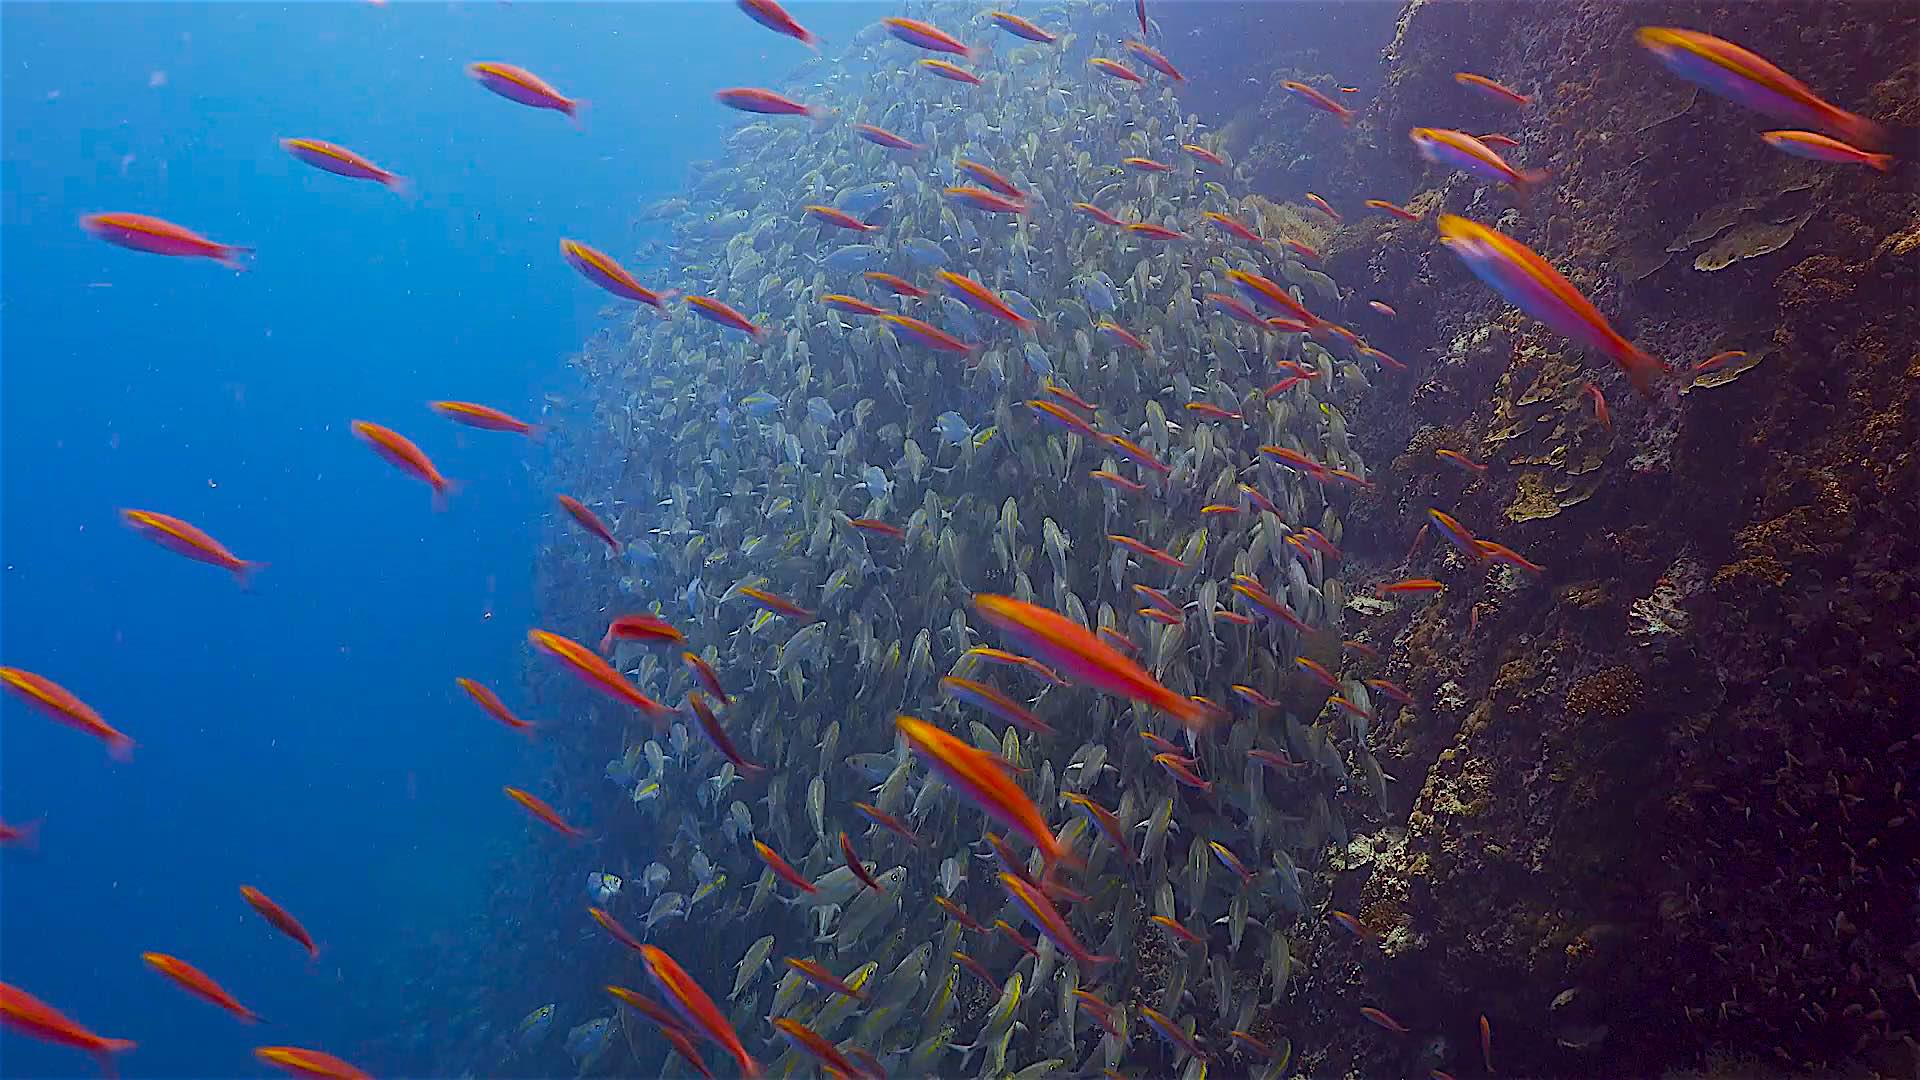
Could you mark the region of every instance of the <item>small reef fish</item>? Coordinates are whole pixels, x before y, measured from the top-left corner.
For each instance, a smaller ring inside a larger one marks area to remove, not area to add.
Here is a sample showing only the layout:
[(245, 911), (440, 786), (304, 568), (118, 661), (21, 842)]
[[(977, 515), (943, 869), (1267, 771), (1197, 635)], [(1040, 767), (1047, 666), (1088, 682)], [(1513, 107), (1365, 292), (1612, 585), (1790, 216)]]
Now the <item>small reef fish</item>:
[(684, 634), (660, 617), (644, 613), (616, 617), (609, 624), (607, 630), (600, 643), (600, 651), (605, 652), (610, 650), (616, 642), (681, 644), (685, 641)]
[(505, 706), (495, 692), (489, 688), (470, 679), (462, 677), (456, 679), (456, 683), (490, 715), (503, 724), (510, 728), (531, 734), (536, 726), (532, 723), (521, 719)]
[(446, 510), (448, 497), (458, 488), (457, 483), (446, 478), (420, 448), (405, 437), (386, 427), (367, 421), (355, 419), (351, 423), (351, 430), (378, 454), (400, 470), (428, 484), (433, 492), (433, 505), (436, 510)]
[(486, 61), (468, 64), (468, 74), (493, 93), (521, 104), (560, 112), (577, 122), (579, 111), (587, 106), (585, 101), (566, 97), (540, 77), (523, 68), (502, 62)]
[(14, 667), (0, 667), (0, 683), (51, 718), (99, 739), (105, 743), (111, 756), (122, 761), (130, 759), (135, 744), (130, 737), (105, 722), (96, 711), (59, 684), (43, 676)]
[(799, 606), (781, 597), (755, 587), (741, 586), (739, 592), (767, 611), (779, 616), (810, 622), (818, 618), (814, 612)]
[(108, 1076), (115, 1075), (111, 1055), (132, 1050), (136, 1045), (132, 1040), (104, 1037), (96, 1034), (29, 993), (13, 985), (0, 982), (0, 1023), (31, 1038), (84, 1051), (95, 1056)]
[(1532, 103), (1532, 99), (1509, 88), (1490, 78), (1469, 72), (1462, 71), (1454, 73), (1454, 80), (1459, 84), (1478, 91), (1487, 98), (1507, 104), (1525, 106)]
[(1524, 200), (1535, 187), (1547, 182), (1549, 175), (1545, 169), (1521, 171), (1508, 164), (1499, 154), (1472, 135), (1458, 130), (1417, 127), (1412, 129), (1409, 136), (1417, 151), (1424, 160), (1456, 169), (1478, 178), (1505, 184)]
[(506, 785), (502, 791), (522, 806), (532, 815), (556, 831), (569, 838), (578, 838), (584, 835), (582, 831), (567, 823), (554, 808), (536, 796), (522, 789)]
[(783, 116), (799, 115), (815, 119), (823, 119), (825, 114), (815, 107), (794, 100), (769, 89), (753, 87), (732, 87), (716, 91), (713, 98), (720, 103), (736, 110), (764, 115)]
[(558, 494), (557, 500), (563, 509), (585, 530), (606, 544), (613, 551), (617, 553), (620, 549), (620, 544), (607, 525), (600, 519), (596, 513), (572, 496), (565, 494)]
[(310, 138), (285, 138), (279, 141), (283, 149), (298, 160), (327, 172), (344, 177), (375, 181), (398, 193), (405, 194), (409, 188), (408, 181), (378, 166), (358, 153), (332, 143)]
[(923, 58), (917, 61), (917, 66), (922, 70), (947, 80), (976, 86), (983, 85), (983, 79), (949, 61), (936, 58)]
[(640, 710), (663, 729), (674, 712), (636, 689), (604, 660), (577, 642), (546, 630), (534, 629), (528, 632), (529, 642), (538, 649), (556, 658), (578, 678), (592, 687)]
[(1137, 84), (1144, 84), (1145, 80), (1142, 76), (1117, 60), (1104, 57), (1094, 57), (1089, 60), (1089, 64), (1113, 78)]
[(744, 332), (756, 341), (763, 339), (766, 333), (765, 329), (753, 323), (743, 314), (729, 305), (713, 297), (690, 295), (684, 298), (694, 313), (709, 321), (726, 328)]
[(252, 574), (268, 564), (240, 559), (204, 531), (176, 517), (152, 511), (124, 509), (120, 513), (128, 525), (161, 546), (185, 557), (219, 567), (233, 574), (243, 588), (248, 586)]
[(300, 922), (280, 905), (252, 886), (243, 885), (239, 889), (245, 901), (273, 927), (306, 949), (311, 960), (317, 958), (319, 949), (311, 935)]
[(861, 123), (854, 125), (854, 130), (862, 139), (888, 149), (903, 151), (909, 153), (916, 153), (922, 150), (922, 146), (889, 130), (870, 124)]
[(254, 1052), (256, 1058), (265, 1064), (276, 1067), (294, 1076), (316, 1078), (320, 1080), (372, 1080), (372, 1075), (337, 1057), (317, 1050), (285, 1046), (257, 1047)]
[(805, 215), (819, 220), (835, 227), (860, 232), (868, 232), (877, 231), (879, 227), (867, 223), (852, 215), (831, 206), (817, 205), (808, 205), (802, 208)]
[(1416, 222), (1422, 220), (1422, 215), (1412, 212), (1399, 205), (1386, 200), (1374, 199), (1367, 199), (1363, 204), (1369, 208), (1380, 210), (1407, 221)]
[(1024, 18), (1004, 11), (993, 11), (989, 13), (989, 20), (1017, 37), (1045, 44), (1051, 44), (1056, 40), (1056, 36)]
[(977, 59), (977, 51), (967, 46), (956, 38), (927, 22), (901, 17), (889, 17), (881, 21), (895, 38), (929, 51), (943, 52), (958, 55), (970, 60)]
[(1282, 83), (1282, 87), (1304, 100), (1313, 107), (1333, 115), (1344, 125), (1351, 125), (1353, 118), (1352, 111), (1329, 98), (1314, 88), (1303, 83), (1289, 80)]
[(590, 281), (617, 296), (651, 305), (665, 312), (667, 302), (678, 295), (672, 291), (656, 292), (643, 286), (619, 263), (604, 253), (572, 239), (562, 239), (561, 248), (563, 256), (569, 264)]
[(149, 951), (142, 953), (142, 959), (149, 965), (188, 991), (232, 1013), (246, 1023), (257, 1023), (261, 1018), (241, 1003), (204, 972), (179, 958), (162, 953)]
[(1175, 82), (1184, 82), (1185, 78), (1161, 51), (1139, 41), (1127, 41), (1125, 48), (1140, 58), (1146, 64)]
[(775, 0), (737, 0), (739, 8), (757, 23), (777, 33), (793, 38), (815, 51), (819, 52), (817, 36), (802, 26)]
[(1864, 165), (1884, 173), (1892, 172), (1894, 159), (1892, 154), (1868, 152), (1829, 136), (1815, 132), (1783, 130), (1764, 132), (1761, 137), (1764, 142), (1782, 152), (1794, 156), (1830, 163)]
[(431, 409), (462, 425), (479, 429), (520, 434), (538, 442), (544, 438), (545, 428), (516, 418), (498, 409), (477, 403), (447, 400), (428, 402)]
[(896, 726), (899, 732), (948, 783), (991, 817), (1015, 831), (1040, 851), (1047, 865), (1073, 860), (1070, 851), (1058, 842), (1041, 811), (1012, 780), (1004, 760), (973, 747), (938, 728), (912, 717), (903, 715), (896, 718)]
[(1213, 711), (1169, 689), (1147, 674), (1139, 665), (1072, 620), (1056, 612), (1007, 596), (978, 593), (974, 598), (976, 609), (987, 622), (1027, 645), (1027, 650), (1071, 682), (1079, 682), (1116, 696), (1139, 701), (1166, 712), (1190, 727), (1205, 726), (1213, 717)]
[(1648, 26), (1636, 31), (1636, 41), (1674, 74), (1732, 102), (1774, 118), (1824, 131), (1856, 147), (1878, 147), (1885, 141), (1885, 130), (1874, 122), (1829, 104), (1804, 84), (1760, 56), (1723, 39), (1688, 29)]
[(236, 271), (246, 270), (239, 256), (252, 253), (252, 248), (215, 242), (182, 226), (149, 215), (121, 212), (89, 214), (81, 220), (82, 227), (92, 235), (115, 245), (142, 252), (169, 256), (208, 258)]
[(1642, 396), (1653, 396), (1655, 381), (1668, 370), (1666, 364), (1635, 347), (1619, 334), (1569, 281), (1532, 250), (1500, 232), (1456, 215), (1442, 214), (1438, 223), (1442, 244), (1467, 263), (1468, 268), (1520, 310), (1560, 334), (1615, 360)]

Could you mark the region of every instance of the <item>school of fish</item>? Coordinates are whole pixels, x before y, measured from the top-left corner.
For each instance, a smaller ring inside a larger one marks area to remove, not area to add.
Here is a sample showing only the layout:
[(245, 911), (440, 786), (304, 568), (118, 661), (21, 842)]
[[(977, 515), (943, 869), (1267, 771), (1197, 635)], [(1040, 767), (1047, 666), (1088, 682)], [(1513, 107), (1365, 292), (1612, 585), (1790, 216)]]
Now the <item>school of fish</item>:
[[(509, 785), (506, 796), (556, 839), (620, 869), (556, 885), (552, 918), (575, 920), (646, 982), (605, 987), (607, 1013), (570, 1029), (564, 1047), (583, 1074), (604, 1060), (617, 1032), (657, 1075), (1012, 1076), (1285, 1075), (1294, 1057), (1285, 1002), (1304, 936), (1374, 933), (1315, 887), (1324, 855), (1385, 814), (1390, 777), (1368, 741), (1399, 710), (1418, 710), (1393, 638), (1402, 605), (1444, 604), (1496, 574), (1519, 586), (1549, 569), (1435, 507), (1402, 565), (1361, 575), (1345, 566), (1342, 516), (1374, 486), (1349, 424), (1373, 384), (1419, 364), (1369, 347), (1359, 327), (1394, 315), (1390, 299), (1355, 296), (1321, 271), (1313, 237), (1371, 209), (1418, 221), (1393, 192), (1279, 193), (1298, 207), (1257, 199), (1221, 137), (1177, 101), (1187, 78), (1143, 1), (998, 10), (943, 0), (880, 21), (833, 53), (774, 0), (737, 0), (752, 22), (814, 51), (779, 88), (714, 88), (716, 120), (740, 110), (723, 160), (696, 165), (686, 193), (647, 214), (671, 235), (666, 263), (642, 278), (587, 238), (557, 238), (556, 260), (631, 308), (574, 360), (594, 396), (588, 416), (523, 419), (479, 402), (431, 402), (446, 421), (554, 443), (556, 499), (546, 570), (604, 605), (528, 633), (529, 648), (620, 741), (582, 748), (614, 787), (591, 806)], [(1889, 168), (1877, 130), (1747, 50), (1696, 31), (1647, 27), (1639, 43), (1678, 77), (1806, 131), (1765, 132), (1765, 145), (1822, 161)], [(1663, 394), (1670, 366), (1633, 345), (1541, 255), (1485, 224), (1440, 212), (1434, 241), (1527, 315), (1616, 366), (1638, 394)], [(1424, 159), (1526, 195), (1552, 177), (1507, 162), (1513, 139), (1424, 126), (1408, 135)], [(47, 676), (7, 666), (0, 681), (28, 704), (129, 757), (136, 742), (84, 703), (87, 672)], [(238, 264), (252, 253), (140, 212), (90, 215), (90, 233), (136, 251)], [(20, 988), (0, 983), (0, 1021), (108, 1060), (133, 1044), (98, 1035)], [(127, 524), (162, 547), (248, 580), (267, 564), (240, 558), (199, 527), (153, 510), (123, 510)], [(459, 489), (407, 434), (357, 419), (352, 432), (442, 504)], [(581, 103), (525, 68), (485, 60), (468, 73), (509, 102), (575, 116)], [(340, 145), (289, 137), (286, 152), (338, 176), (404, 188), (401, 178)], [(154, 971), (247, 1024), (260, 1018), (187, 959), (147, 952)], [(568, 739), (516, 714), (494, 678), (458, 681), (485, 716), (530, 738)], [(1303, 123), (1352, 123), (1350, 90), (1288, 82)], [(320, 1050), (263, 1045), (259, 1060), (301, 1076), (367, 1075)], [(255, 887), (238, 887), (246, 905), (311, 956), (319, 950), (301, 921)], [(1375, 1002), (1353, 1001), (1354, 1038), (1417, 1035)], [(507, 1062), (539, 1052), (557, 1011), (544, 1004), (513, 1029)], [(1459, 92), (1529, 109), (1538, 97), (1462, 71)], [(639, 821), (651, 843), (634, 852), (595, 836)], [(1481, 1016), (1478, 1066), (1492, 1074), (1492, 1021)], [(1488, 467), (1444, 449), (1441, 456), (1480, 477)]]

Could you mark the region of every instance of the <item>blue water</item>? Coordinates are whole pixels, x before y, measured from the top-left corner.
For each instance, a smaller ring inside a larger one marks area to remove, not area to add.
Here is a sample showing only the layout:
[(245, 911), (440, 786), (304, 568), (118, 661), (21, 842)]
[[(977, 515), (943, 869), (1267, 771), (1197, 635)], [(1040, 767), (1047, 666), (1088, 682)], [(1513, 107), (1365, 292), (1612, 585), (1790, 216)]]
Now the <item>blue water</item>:
[[(548, 843), (499, 792), (504, 783), (538, 786), (547, 752), (488, 720), (453, 685), (462, 674), (490, 684), (520, 709), (535, 550), (559, 523), (539, 476), (539, 448), (514, 437), (455, 428), (423, 405), (450, 396), (537, 416), (545, 395), (569, 392), (566, 364), (607, 300), (560, 261), (561, 236), (631, 252), (638, 208), (679, 188), (686, 161), (715, 156), (734, 118), (709, 99), (718, 86), (768, 83), (807, 52), (746, 22), (731, 4), (525, 5), (5, 5), (3, 245), (0, 249), (0, 461), (4, 461), (0, 661), (58, 680), (139, 742), (130, 764), (9, 698), (0, 705), (0, 818), (44, 822), (38, 849), (0, 853), (0, 975), (104, 1035), (137, 1039), (123, 1074), (209, 1076), (259, 1072), (251, 1047), (278, 1042), (326, 1049), (376, 1073), (397, 1069), (395, 1020), (441, 989), (420, 961), (486, 905), (489, 863), (518, 846)], [(250, 273), (125, 251), (84, 235), (78, 217), (104, 210), (147, 212), (259, 252)], [(167, 553), (118, 524), (122, 506), (163, 511), (200, 525), (243, 557), (272, 563), (248, 594), (218, 570)], [(520, 107), (482, 90), (462, 69), (477, 58), (517, 62), (591, 103), (580, 131), (559, 114)], [(438, 515), (424, 486), (382, 462), (348, 432), (360, 417), (411, 435), (464, 490)], [(312, 170), (278, 149), (285, 135), (334, 140), (413, 180), (416, 199)], [(253, 1029), (181, 991), (140, 962), (143, 949), (173, 953), (199, 966), (272, 1022)], [(0, 1033), (0, 1065), (8, 1075), (74, 1075), (94, 1068), (81, 1054)], [(243, 905), (240, 884), (255, 884), (299, 916), (324, 946), (315, 966)], [(829, 39), (845, 40), (875, 9), (791, 4), (794, 14)], [(515, 977), (511, 941), (487, 941), (500, 979)], [(578, 915), (573, 895), (528, 920)], [(559, 739), (568, 719), (527, 712)]]

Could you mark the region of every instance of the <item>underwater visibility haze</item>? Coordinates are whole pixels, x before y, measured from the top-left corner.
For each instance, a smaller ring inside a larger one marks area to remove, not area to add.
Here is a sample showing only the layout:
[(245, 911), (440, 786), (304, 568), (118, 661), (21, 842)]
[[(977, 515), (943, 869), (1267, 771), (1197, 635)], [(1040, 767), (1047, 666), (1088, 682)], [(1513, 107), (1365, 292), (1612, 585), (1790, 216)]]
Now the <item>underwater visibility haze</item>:
[(0, 4), (0, 690), (0, 1075), (1128, 1077), (1287, 1076), (1911, 1075), (1920, 1067), (1912, 687), (1920, 684), (1920, 493), (1914, 477), (1919, 13), (1884, 4), (1024, 3)]

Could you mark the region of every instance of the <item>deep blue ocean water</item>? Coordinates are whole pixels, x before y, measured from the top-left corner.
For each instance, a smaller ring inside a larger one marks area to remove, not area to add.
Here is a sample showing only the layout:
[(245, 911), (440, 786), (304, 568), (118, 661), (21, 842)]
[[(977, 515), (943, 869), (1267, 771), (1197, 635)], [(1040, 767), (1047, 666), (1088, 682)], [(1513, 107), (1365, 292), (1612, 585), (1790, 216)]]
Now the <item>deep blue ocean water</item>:
[[(103, 1034), (137, 1040), (123, 1074), (210, 1076), (260, 1072), (251, 1047), (281, 1042), (327, 1049), (379, 1074), (410, 995), (434, 992), (433, 974), (404, 964), (485, 906), (489, 862), (515, 845), (543, 842), (499, 788), (540, 777), (545, 752), (487, 719), (453, 684), (463, 674), (490, 684), (519, 708), (534, 550), (558, 523), (538, 473), (539, 449), (515, 437), (460, 429), (426, 410), (430, 398), (474, 399), (526, 416), (569, 387), (565, 365), (607, 301), (559, 259), (563, 235), (627, 254), (641, 205), (679, 189), (686, 161), (715, 156), (735, 119), (709, 97), (718, 86), (768, 83), (809, 54), (719, 3), (665, 5), (8, 4), (2, 9), (4, 241), (0, 248), (1, 661), (58, 680), (139, 742), (131, 763), (112, 763), (97, 742), (8, 700), (0, 703), (0, 818), (43, 822), (38, 849), (0, 852), (0, 975)], [(88, 237), (76, 221), (91, 211), (143, 211), (259, 252), (249, 272), (125, 251)], [(119, 524), (120, 507), (162, 510), (203, 527), (243, 557), (272, 563), (248, 594), (220, 571), (165, 552)], [(582, 128), (487, 93), (463, 69), (479, 58), (517, 62), (591, 103)], [(379, 460), (347, 430), (360, 417), (410, 435), (464, 490), (436, 515), (425, 487)], [(413, 180), (415, 199), (316, 171), (280, 151), (286, 135), (334, 140)], [(200, 967), (272, 1022), (253, 1029), (179, 990), (140, 961), (143, 949), (174, 953)], [(9, 1075), (87, 1075), (84, 1055), (0, 1033), (0, 1067)], [(240, 884), (255, 884), (300, 916), (324, 947), (315, 966), (243, 905)], [(790, 10), (829, 40), (845, 40), (876, 9), (798, 4)], [(517, 969), (510, 941), (484, 941), (504, 979)]]

